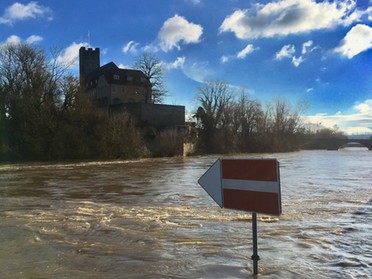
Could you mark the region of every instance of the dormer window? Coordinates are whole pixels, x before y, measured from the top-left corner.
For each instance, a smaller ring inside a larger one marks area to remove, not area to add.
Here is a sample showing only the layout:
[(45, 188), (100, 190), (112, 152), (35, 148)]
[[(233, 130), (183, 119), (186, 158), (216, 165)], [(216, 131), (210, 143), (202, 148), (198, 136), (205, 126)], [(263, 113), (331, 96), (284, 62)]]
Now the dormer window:
[(114, 80), (120, 80), (120, 75), (116, 74), (114, 74), (113, 77)]

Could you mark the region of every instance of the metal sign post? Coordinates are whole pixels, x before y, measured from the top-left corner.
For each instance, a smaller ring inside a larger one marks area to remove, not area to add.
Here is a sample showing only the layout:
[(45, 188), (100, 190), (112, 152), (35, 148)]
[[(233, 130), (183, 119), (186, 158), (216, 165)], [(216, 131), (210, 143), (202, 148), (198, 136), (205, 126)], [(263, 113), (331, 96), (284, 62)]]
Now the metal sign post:
[(254, 275), (258, 275), (258, 262), (259, 258), (258, 254), (257, 235), (257, 215), (256, 213), (252, 213), (252, 229), (253, 247), (253, 254), (251, 257), (251, 258), (253, 261), (253, 273)]
[(258, 264), (259, 258), (257, 250), (257, 213), (278, 216), (282, 213), (281, 198), (280, 181), (279, 162), (275, 159), (218, 159), (203, 175), (198, 182), (203, 188), (214, 200), (221, 208), (225, 208), (241, 210), (252, 212), (253, 255), (250, 257), (253, 261), (253, 274), (258, 276)]

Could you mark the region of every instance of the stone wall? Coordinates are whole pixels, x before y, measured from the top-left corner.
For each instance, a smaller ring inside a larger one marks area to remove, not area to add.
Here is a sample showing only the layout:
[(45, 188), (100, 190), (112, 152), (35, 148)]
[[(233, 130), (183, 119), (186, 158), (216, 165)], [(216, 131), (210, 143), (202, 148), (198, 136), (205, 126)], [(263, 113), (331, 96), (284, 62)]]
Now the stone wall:
[(134, 116), (140, 126), (152, 126), (160, 130), (166, 128), (185, 125), (185, 106), (166, 105), (160, 104), (138, 103), (132, 103), (128, 104), (122, 104), (114, 105), (110, 108), (112, 113), (126, 111)]

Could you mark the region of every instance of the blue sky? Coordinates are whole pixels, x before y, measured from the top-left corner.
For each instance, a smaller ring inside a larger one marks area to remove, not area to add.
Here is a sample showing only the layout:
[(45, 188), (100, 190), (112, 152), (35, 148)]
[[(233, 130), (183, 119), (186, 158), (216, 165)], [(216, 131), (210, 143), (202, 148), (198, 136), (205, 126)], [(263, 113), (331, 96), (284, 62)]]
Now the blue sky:
[[(60, 62), (76, 61), (80, 46), (100, 47), (101, 51), (101, 65), (112, 61), (122, 67), (131, 67), (134, 58), (144, 51), (152, 51), (163, 61), (167, 86), (170, 94), (166, 99), (166, 103), (186, 106), (187, 112), (192, 113), (196, 105), (194, 99), (197, 87), (202, 85), (203, 80), (222, 79), (237, 88), (244, 87), (252, 98), (265, 103), (282, 96), (294, 104), (299, 101), (306, 102), (309, 107), (307, 111), (308, 121), (330, 127), (336, 124), (347, 133), (372, 133), (372, 0), (327, 1), (313, 0), (254, 1), (246, 0), (112, 0), (108, 1), (78, 0), (18, 1), (2, 0), (0, 4), (0, 44), (25, 41), (47, 50), (61, 48)], [(71, 73), (77, 74), (77, 63), (71, 66)]]

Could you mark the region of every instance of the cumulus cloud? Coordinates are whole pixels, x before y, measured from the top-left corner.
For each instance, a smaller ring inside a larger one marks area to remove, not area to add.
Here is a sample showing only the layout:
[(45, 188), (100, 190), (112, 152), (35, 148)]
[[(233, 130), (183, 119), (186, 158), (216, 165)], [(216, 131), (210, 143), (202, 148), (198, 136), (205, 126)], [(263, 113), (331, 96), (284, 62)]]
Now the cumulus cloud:
[(250, 54), (260, 48), (256, 48), (252, 45), (254, 44), (248, 44), (245, 48), (235, 54), (231, 55), (225, 55), (221, 56), (220, 60), (220, 64), (221, 62), (223, 64), (236, 59), (244, 59)]
[(295, 56), (296, 52), (295, 46), (290, 44), (286, 45), (285, 45), (277, 52), (275, 56), (275, 60), (281, 60), (285, 58), (289, 58), (294, 66), (297, 67), (305, 61), (305, 56), (316, 49), (316, 47), (313, 47), (313, 41), (310, 40), (302, 44), (302, 48), (301, 55), (297, 57)]
[(369, 7), (366, 11), (367, 16), (369, 21), (372, 21), (372, 7)]
[(71, 68), (72, 67), (76, 67), (78, 63), (79, 51), (80, 47), (89, 47), (89, 43), (77, 43), (73, 42), (71, 45), (64, 49), (61, 53), (57, 58), (57, 62), (61, 63), (63, 66)]
[(292, 59), (292, 64), (296, 67), (298, 67), (304, 60), (305, 59), (301, 56), (297, 57), (293, 56)]
[(343, 114), (342, 112), (338, 112), (332, 115), (321, 113), (315, 115), (307, 116), (307, 120), (312, 123), (321, 123), (321, 125), (329, 128), (333, 128), (336, 124), (343, 131), (349, 135), (354, 134), (372, 134), (372, 99), (368, 99), (360, 103), (355, 104), (352, 108), (354, 112), (349, 114)]
[(6, 39), (5, 44), (17, 44), (22, 42), (21, 38), (19, 36), (15, 35), (12, 35)]
[(118, 68), (123, 69), (130, 69), (130, 67), (124, 64), (120, 64), (119, 63)]
[(186, 65), (184, 65), (183, 72), (187, 77), (193, 80), (201, 83), (213, 77), (213, 71), (210, 67), (209, 63), (207, 62), (196, 62)]
[(163, 25), (158, 34), (158, 38), (160, 41), (160, 46), (162, 50), (166, 52), (173, 49), (173, 48), (180, 49), (180, 43), (186, 44), (195, 43), (199, 43), (203, 32), (203, 28), (199, 25), (189, 22), (185, 18), (181, 16), (175, 15), (175, 16), (166, 20)]
[(28, 44), (32, 44), (37, 43), (43, 40), (43, 37), (36, 35), (33, 35), (29, 36), (26, 40), (26, 41)]
[(32, 19), (41, 18), (47, 18), (48, 20), (52, 20), (52, 12), (50, 8), (39, 5), (36, 1), (32, 1), (25, 5), (17, 2), (7, 8), (4, 13), (0, 18), (0, 24), (12, 24), (16, 22), (21, 21)]
[(230, 60), (229, 56), (225, 55), (224, 55), (220, 58), (220, 62), (222, 63), (226, 63)]
[(364, 101), (364, 102), (356, 104), (354, 107), (360, 114), (369, 115), (371, 120), (372, 120), (372, 99), (368, 99)]
[(134, 54), (138, 52), (137, 48), (139, 45), (139, 43), (137, 43), (134, 41), (130, 41), (124, 45), (122, 49), (123, 52), (126, 53), (130, 53)]
[(351, 29), (340, 43), (338, 47), (333, 50), (350, 59), (362, 52), (372, 48), (372, 28), (366, 25), (362, 24), (358, 24)]
[(287, 44), (289, 45), (284, 45), (276, 54), (275, 59), (278, 60), (282, 60), (284, 58), (292, 58), (295, 53), (295, 46), (293, 45)]
[(186, 60), (185, 56), (180, 56), (182, 57), (177, 57), (177, 59), (173, 62), (166, 65), (166, 68), (169, 69), (176, 69), (183, 68)]
[(308, 41), (304, 43), (303, 42), (302, 49), (302, 55), (306, 54), (306, 53), (310, 52), (316, 48), (310, 48), (313, 46), (313, 42), (314, 41), (310, 40)]
[(242, 59), (244, 59), (248, 54), (252, 53), (255, 49), (253, 45), (252, 44), (248, 44), (246, 47), (237, 54), (237, 58)]
[[(15, 35), (12, 35), (6, 39), (5, 44), (17, 44), (22, 42), (23, 41), (19, 36)], [(40, 36), (36, 35), (30, 35), (25, 41), (26, 43), (31, 44), (33, 44), (41, 41), (44, 39)]]
[(360, 19), (363, 13), (356, 9), (356, 0), (342, 1), (344, 0), (326, 1), (321, 2), (314, 0), (283, 0), (255, 6), (250, 10), (237, 10), (225, 18), (220, 27), (220, 32), (233, 32), (238, 39), (255, 39), (264, 37), (283, 36), (291, 34), (297, 34), (317, 30), (334, 28), (339, 25), (347, 26)]

